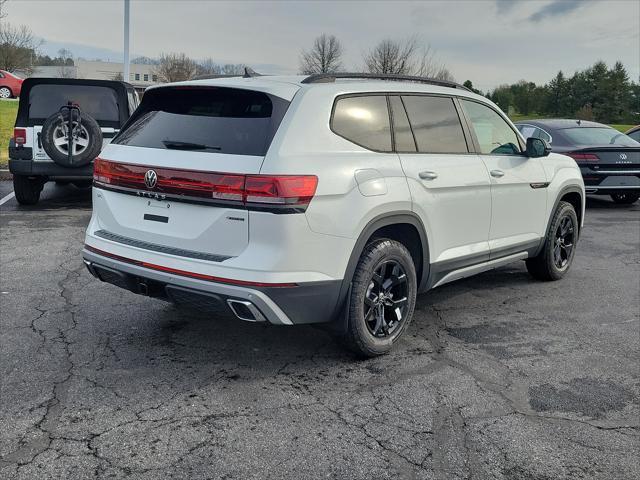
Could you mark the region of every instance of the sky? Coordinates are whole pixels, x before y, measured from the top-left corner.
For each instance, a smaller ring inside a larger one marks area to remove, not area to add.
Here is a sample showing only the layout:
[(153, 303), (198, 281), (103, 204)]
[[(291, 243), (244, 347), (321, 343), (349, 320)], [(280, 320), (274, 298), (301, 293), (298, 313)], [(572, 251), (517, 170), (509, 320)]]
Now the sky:
[[(316, 36), (324, 32), (339, 37), (345, 49), (343, 64), (353, 71), (362, 71), (364, 54), (377, 42), (386, 38), (401, 40), (413, 35), (436, 52), (438, 58), (460, 83), (469, 78), (476, 87), (484, 90), (523, 79), (540, 83), (548, 82), (559, 70), (570, 75), (601, 59), (610, 65), (620, 59), (636, 82), (640, 76), (640, 0), (527, 0), (373, 1), (207, 1), (131, 0), (131, 54), (155, 57), (164, 52), (183, 52), (196, 59), (211, 58), (220, 63), (245, 63), (261, 73), (282, 74), (297, 73), (301, 50), (310, 46)], [(10, 23), (24, 24), (45, 41), (42, 50), (50, 54), (63, 47), (82, 57), (121, 61), (123, 44), (123, 0), (9, 0), (5, 8)]]

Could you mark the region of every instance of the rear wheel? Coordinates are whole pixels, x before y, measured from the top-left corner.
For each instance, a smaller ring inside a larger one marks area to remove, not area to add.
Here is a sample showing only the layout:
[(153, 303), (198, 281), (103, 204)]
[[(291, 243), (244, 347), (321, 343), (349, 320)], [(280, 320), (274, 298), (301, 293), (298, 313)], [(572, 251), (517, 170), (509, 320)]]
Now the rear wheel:
[(570, 268), (575, 254), (575, 248), (578, 237), (579, 225), (574, 207), (568, 202), (561, 201), (555, 212), (542, 250), (538, 256), (526, 260), (526, 265), (529, 272), (536, 279), (548, 281), (561, 279)]
[(621, 192), (612, 194), (611, 193), (611, 197), (614, 202), (618, 204), (632, 204), (636, 202), (640, 197), (640, 193), (630, 192)]
[(22, 175), (13, 175), (13, 182), (15, 195), (18, 202), (23, 205), (35, 205), (38, 201), (45, 182), (41, 177), (30, 177)]
[(0, 98), (7, 99), (12, 97), (12, 95), (11, 90), (7, 87), (0, 87)]
[(413, 315), (417, 290), (415, 267), (411, 255), (404, 245), (396, 241), (388, 239), (378, 239), (366, 246), (354, 274), (348, 308), (348, 322), (345, 342), (348, 348), (363, 357), (373, 357), (387, 353), (396, 341), (408, 327)]

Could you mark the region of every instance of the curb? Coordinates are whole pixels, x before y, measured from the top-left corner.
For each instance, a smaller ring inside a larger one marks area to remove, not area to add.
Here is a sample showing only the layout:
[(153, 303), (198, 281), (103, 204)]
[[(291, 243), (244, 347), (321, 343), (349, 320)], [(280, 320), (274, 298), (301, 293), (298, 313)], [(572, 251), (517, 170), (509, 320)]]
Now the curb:
[(9, 181), (13, 179), (13, 177), (9, 170), (7, 169), (0, 169), (0, 181), (4, 181), (8, 180)]

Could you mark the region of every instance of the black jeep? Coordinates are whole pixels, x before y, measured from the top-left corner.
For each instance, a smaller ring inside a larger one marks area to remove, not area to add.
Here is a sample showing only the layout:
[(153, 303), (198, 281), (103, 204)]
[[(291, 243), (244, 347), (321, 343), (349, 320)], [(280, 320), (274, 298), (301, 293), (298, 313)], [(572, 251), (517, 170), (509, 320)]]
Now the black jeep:
[(12, 174), (16, 198), (20, 204), (32, 205), (37, 203), (44, 185), (48, 180), (60, 183), (72, 183), (80, 188), (92, 185), (93, 161), (105, 145), (116, 135), (138, 105), (138, 97), (133, 87), (125, 82), (96, 80), (45, 78), (28, 78), (23, 83), (13, 137), (9, 144), (9, 168)]

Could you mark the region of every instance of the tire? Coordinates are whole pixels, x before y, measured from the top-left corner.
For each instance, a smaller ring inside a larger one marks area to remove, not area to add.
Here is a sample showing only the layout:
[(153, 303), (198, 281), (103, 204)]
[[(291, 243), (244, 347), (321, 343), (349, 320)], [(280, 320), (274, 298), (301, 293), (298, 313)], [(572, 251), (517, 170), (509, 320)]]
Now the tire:
[(76, 119), (77, 113), (73, 112), (74, 124), (73, 131), (77, 138), (73, 148), (75, 152), (70, 161), (68, 155), (68, 142), (66, 133), (69, 115), (69, 111), (63, 111), (52, 115), (45, 120), (41, 134), (41, 139), (43, 148), (50, 158), (57, 164), (67, 168), (82, 167), (93, 161), (99, 154), (102, 147), (103, 138), (100, 127), (94, 119), (85, 113), (81, 113), (79, 125)]
[(42, 178), (35, 177), (30, 177), (22, 175), (13, 175), (13, 185), (16, 198), (19, 204), (24, 205), (34, 205), (38, 203), (40, 196), (42, 190), (45, 182)]
[(575, 250), (578, 239), (579, 227), (577, 216), (574, 208), (569, 202), (560, 201), (551, 221), (542, 250), (537, 256), (526, 260), (526, 265), (529, 272), (534, 278), (544, 281), (552, 281), (561, 279), (568, 271), (575, 255)]
[(4, 87), (0, 87), (0, 98), (5, 99), (7, 99), (12, 98), (12, 94), (11, 90), (7, 87), (6, 87), (2, 86)]
[(617, 204), (629, 205), (635, 203), (640, 197), (640, 193), (630, 192), (622, 192), (618, 193), (611, 194), (612, 200)]
[[(362, 357), (375, 357), (389, 352), (393, 345), (408, 327), (412, 319), (417, 293), (417, 284), (415, 268), (412, 257), (404, 245), (394, 240), (386, 239), (377, 239), (365, 247), (354, 273), (348, 305), (348, 324), (343, 340), (347, 348)], [(396, 313), (399, 308), (400, 316)]]

